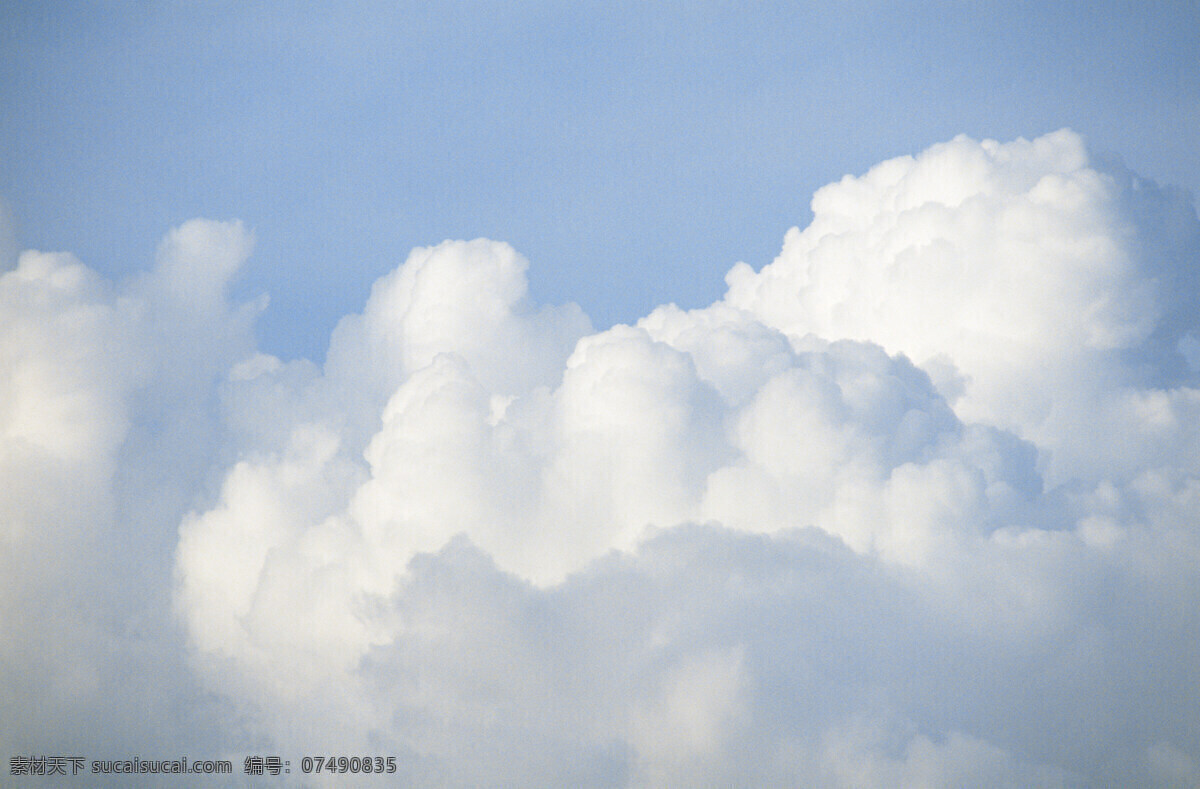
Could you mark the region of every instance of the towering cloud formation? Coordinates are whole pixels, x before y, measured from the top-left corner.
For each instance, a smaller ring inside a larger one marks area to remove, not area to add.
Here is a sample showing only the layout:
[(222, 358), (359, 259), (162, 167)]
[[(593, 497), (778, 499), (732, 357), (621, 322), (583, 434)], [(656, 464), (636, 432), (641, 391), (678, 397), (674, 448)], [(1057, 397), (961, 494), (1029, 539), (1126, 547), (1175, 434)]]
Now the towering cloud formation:
[(170, 625), (169, 587), (178, 520), (192, 504), (217, 453), (220, 430), (214, 390), (232, 362), (251, 351), (254, 306), (231, 311), (222, 294), (224, 285), (250, 253), (250, 237), (240, 226), (191, 221), (172, 232), (160, 247), (154, 270), (117, 290), (69, 255), (24, 252), (15, 269), (0, 275), (0, 493), (0, 633), (0, 672), (12, 706), (0, 717), (0, 740), (8, 753), (60, 753), (85, 745), (113, 753), (153, 747), (175, 731), (183, 738), (198, 736), (210, 727), (180, 710), (174, 699), (193, 690)]
[[(27, 253), (3, 281), (3, 463), (22, 484), (5, 487), (3, 508), (14, 576), (0, 613), (22, 638), (6, 646), (9, 683), (38, 675), (48, 684), (23, 700), (60, 699), (40, 720), (46, 732), (72, 712), (70, 697), (87, 671), (93, 712), (117, 727), (130, 710), (102, 702), (124, 682), (110, 667), (127, 656), (168, 669), (177, 710), (154, 737), (243, 754), (253, 741), (286, 753), (341, 751), (397, 755), (402, 777), (419, 783), (553, 785), (1060, 785), (1074, 783), (1189, 785), (1200, 779), (1200, 606), (1200, 327), (1195, 315), (1200, 226), (1188, 198), (1092, 160), (1074, 133), (1004, 144), (960, 138), (819, 190), (810, 227), (788, 231), (780, 257), (758, 273), (738, 263), (724, 300), (698, 311), (662, 306), (636, 324), (595, 333), (579, 308), (530, 305), (521, 257), (507, 245), (483, 240), (419, 249), (375, 286), (364, 310), (336, 327), (324, 368), (254, 353), (247, 337), (257, 305), (230, 307), (223, 287), (250, 250), (240, 226), (196, 221), (171, 232), (150, 275), (115, 291), (71, 259)], [(72, 624), (74, 663), (38, 660), (60, 624)], [(159, 604), (167, 601), (182, 631), (186, 665)], [(41, 741), (9, 728), (2, 742), (26, 750)], [(244, 722), (223, 739), (208, 735), (226, 716)]]
[[(919, 155), (882, 163), (860, 178), (847, 177), (818, 191), (813, 201), (814, 221), (807, 229), (789, 231), (780, 257), (758, 274), (741, 264), (729, 272), (727, 301), (792, 337), (808, 334), (873, 342), (923, 365), (938, 378), (952, 374), (960, 383), (939, 380), (940, 388), (961, 418), (997, 425), (1031, 439), (1053, 455), (1051, 466), (1054, 479), (1137, 472), (1150, 458), (1128, 456), (1141, 437), (1128, 436), (1130, 426), (1146, 428), (1146, 415), (1127, 387), (1195, 379), (1194, 353), (1191, 368), (1177, 346), (1195, 347), (1195, 305), (1200, 289), (1194, 264), (1197, 242), (1194, 210), (1186, 196), (1161, 189), (1120, 169), (1094, 170), (1080, 138), (1064, 130), (1033, 141), (1003, 144), (961, 137)], [(1092, 441), (1079, 434), (1087, 426)]]

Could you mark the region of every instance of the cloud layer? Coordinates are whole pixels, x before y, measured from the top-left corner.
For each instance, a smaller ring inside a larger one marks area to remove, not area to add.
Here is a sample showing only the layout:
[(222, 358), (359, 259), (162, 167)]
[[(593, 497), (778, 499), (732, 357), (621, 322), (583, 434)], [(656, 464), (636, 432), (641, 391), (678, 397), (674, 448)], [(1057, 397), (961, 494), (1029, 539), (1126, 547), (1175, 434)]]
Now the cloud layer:
[(1200, 775), (1200, 321), (1200, 225), (1188, 197), (1093, 158), (1077, 135), (1065, 130), (1031, 141), (953, 140), (823, 188), (813, 198), (813, 223), (787, 233), (779, 258), (758, 272), (735, 265), (723, 300), (698, 311), (663, 305), (634, 325), (595, 332), (578, 307), (530, 304), (523, 257), (506, 244), (479, 239), (414, 250), (333, 333), (324, 366), (255, 353), (252, 321), (267, 304), (230, 305), (224, 292), (253, 245), (241, 225), (193, 220), (168, 234), (148, 275), (114, 286), (68, 256), (26, 252), (0, 282), (0, 453), (6, 578), (0, 601), (6, 686), (24, 688), (0, 740), (11, 751), (183, 748), (216, 754), (341, 752), (396, 755), (404, 778), (433, 785), (1195, 785)]

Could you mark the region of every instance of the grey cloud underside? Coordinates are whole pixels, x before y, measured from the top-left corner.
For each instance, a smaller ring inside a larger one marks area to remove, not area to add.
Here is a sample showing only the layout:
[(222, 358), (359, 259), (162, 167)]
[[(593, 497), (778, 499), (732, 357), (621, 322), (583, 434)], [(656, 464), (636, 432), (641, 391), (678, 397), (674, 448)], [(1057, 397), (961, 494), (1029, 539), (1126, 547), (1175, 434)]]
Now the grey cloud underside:
[(395, 753), (403, 777), (429, 785), (1194, 785), (1200, 778), (1200, 385), (1197, 318), (1200, 224), (1187, 197), (1091, 159), (1081, 139), (1068, 131), (1004, 144), (960, 138), (819, 190), (810, 227), (788, 231), (780, 256), (760, 272), (735, 265), (725, 299), (701, 311), (662, 306), (637, 323), (596, 333), (578, 308), (536, 306), (526, 296), (525, 261), (506, 244), (477, 239), (414, 250), (334, 332), (324, 368), (255, 353), (252, 322), (266, 304), (229, 305), (223, 289), (250, 253), (253, 239), (241, 225), (193, 220), (170, 233), (150, 274), (115, 286), (67, 256), (28, 253), (0, 281), (0, 453), (7, 586), (0, 593), (5, 684), (18, 690), (0, 737), (11, 753), (75, 749), (244, 755), (252, 751)]

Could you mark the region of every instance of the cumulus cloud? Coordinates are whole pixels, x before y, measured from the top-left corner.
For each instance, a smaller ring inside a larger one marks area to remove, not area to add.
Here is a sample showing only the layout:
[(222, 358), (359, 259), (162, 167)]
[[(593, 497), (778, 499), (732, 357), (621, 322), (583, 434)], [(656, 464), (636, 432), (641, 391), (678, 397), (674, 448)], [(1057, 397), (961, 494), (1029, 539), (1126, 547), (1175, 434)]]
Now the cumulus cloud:
[[(32, 687), (15, 703), (35, 724), (0, 731), (9, 750), (192, 743), (235, 756), (264, 748), (290, 756), (335, 752), (396, 755), (402, 779), (432, 785), (1192, 785), (1199, 779), (1200, 639), (1200, 380), (1197, 372), (1200, 223), (1186, 197), (1093, 157), (1075, 133), (1005, 143), (960, 138), (825, 187), (814, 196), (812, 224), (787, 232), (779, 258), (759, 271), (735, 265), (724, 298), (703, 310), (661, 306), (635, 324), (596, 332), (578, 307), (531, 304), (521, 255), (502, 242), (449, 242), (413, 251), (333, 333), (325, 364), (280, 360), (253, 349), (253, 319), (266, 303), (229, 304), (226, 287), (252, 250), (252, 236), (237, 223), (189, 222), (167, 235), (153, 271), (124, 285), (107, 283), (69, 256), (28, 253), (0, 281), (3, 441), (6, 586), (2, 602), (8, 685)], [(104, 699), (121, 694), (127, 664), (164, 677), (137, 698), (170, 698), (147, 716)], [(97, 737), (82, 713), (124, 737)]]
[(86, 744), (120, 750), (164, 742), (172, 736), (207, 736), (212, 727), (190, 703), (200, 704), (202, 690), (190, 677), (171, 623), (168, 585), (175, 546), (175, 523), (196, 501), (197, 485), (213, 460), (219, 427), (213, 394), (227, 362), (252, 346), (252, 311), (230, 309), (213, 298), (192, 300), (173, 284), (180, 280), (205, 281), (216, 291), (246, 257), (249, 240), (240, 226), (191, 221), (172, 233), (160, 251), (154, 269), (142, 279), (116, 288), (68, 254), (22, 252), (17, 267), (0, 276), (0, 462), (5, 482), (0, 497), (3, 584), (0, 588), (0, 622), (5, 636), (0, 652), (11, 712), (0, 717), (0, 739), (13, 754)]
[[(1092, 167), (1082, 139), (1067, 130), (1033, 140), (1003, 144), (960, 137), (913, 157), (897, 158), (819, 190), (813, 198), (814, 222), (787, 234), (780, 257), (757, 274), (742, 263), (729, 272), (726, 302), (791, 336), (814, 335), (874, 342), (927, 368), (962, 419), (1000, 426), (1040, 445), (1052, 480), (1134, 474), (1152, 460), (1141, 453), (1144, 431), (1160, 429), (1153, 420), (1170, 420), (1165, 411), (1196, 416), (1178, 395), (1169, 406), (1146, 402), (1144, 385), (1196, 383), (1178, 344), (1190, 347), (1199, 286), (1194, 264), (1198, 240), (1194, 209), (1186, 195), (1151, 184), (1116, 166)], [(1174, 452), (1176, 462), (1188, 465), (1194, 453)]]

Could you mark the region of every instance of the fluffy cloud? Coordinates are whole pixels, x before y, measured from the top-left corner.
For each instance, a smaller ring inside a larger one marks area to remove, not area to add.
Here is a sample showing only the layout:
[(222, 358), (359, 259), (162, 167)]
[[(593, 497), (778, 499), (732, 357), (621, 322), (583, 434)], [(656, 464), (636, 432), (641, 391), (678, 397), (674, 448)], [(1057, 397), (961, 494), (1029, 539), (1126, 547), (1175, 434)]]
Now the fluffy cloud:
[[(1142, 454), (1143, 432), (1160, 430), (1170, 411), (1192, 423), (1196, 414), (1183, 396), (1166, 405), (1148, 402), (1140, 386), (1195, 382), (1195, 370), (1178, 350), (1195, 342), (1194, 306), (1200, 292), (1194, 260), (1200, 239), (1189, 197), (1151, 184), (1118, 167), (1092, 168), (1082, 139), (1067, 130), (1033, 140), (1003, 144), (960, 137), (918, 155), (881, 163), (864, 175), (824, 187), (814, 196), (812, 225), (788, 232), (780, 257), (757, 274), (742, 263), (729, 272), (727, 302), (794, 338), (809, 334), (874, 342), (927, 368), (962, 419), (1002, 426), (1042, 447), (1052, 480), (1134, 474), (1153, 459)], [(1155, 445), (1185, 465), (1195, 454)]]
[[(1004, 144), (960, 138), (819, 190), (810, 227), (788, 231), (780, 257), (759, 272), (735, 265), (723, 300), (693, 312), (666, 304), (636, 323), (595, 333), (577, 306), (538, 307), (527, 300), (524, 260), (507, 245), (478, 239), (415, 250), (334, 333), (324, 367), (254, 352), (252, 318), (265, 304), (229, 305), (224, 290), (251, 249), (240, 225), (192, 221), (168, 235), (151, 274), (113, 287), (70, 258), (29, 253), (1, 280), (3, 464), (18, 484), (5, 486), (2, 504), (11, 576), (0, 614), (19, 637), (7, 644), (8, 683), (44, 682), (17, 702), (26, 710), (54, 698), (33, 729), (0, 731), (13, 752), (32, 749), (80, 708), (119, 731), (131, 709), (102, 703), (128, 681), (111, 667), (128, 661), (165, 676), (153, 690), (175, 701), (148, 725), (128, 726), (126, 742), (197, 743), (231, 754), (328, 752), (395, 754), (403, 777), (418, 784), (621, 785), (1189, 785), (1200, 779), (1199, 688), (1192, 675), (1200, 660), (1200, 401), (1196, 304), (1200, 224), (1186, 197), (1094, 160), (1073, 132)], [(76, 724), (60, 742), (104, 745)], [(52, 650), (55, 629), (74, 633)]]
[[(23, 252), (15, 268), (0, 275), (0, 466), (5, 481), (0, 494), (0, 561), (5, 582), (0, 588), (0, 621), (4, 634), (0, 665), (12, 712), (0, 717), (0, 740), (12, 754), (89, 746), (121, 751), (206, 735), (214, 725), (190, 707), (201, 691), (183, 664), (183, 651), (171, 634), (169, 587), (177, 521), (195, 502), (199, 483), (215, 458), (219, 429), (214, 391), (230, 362), (250, 349), (253, 309), (230, 310), (219, 295), (222, 286), (249, 254), (249, 237), (240, 226), (190, 221), (172, 233), (160, 249), (154, 270), (138, 280), (116, 289), (70, 255)], [(194, 300), (181, 284), (198, 287)]]

